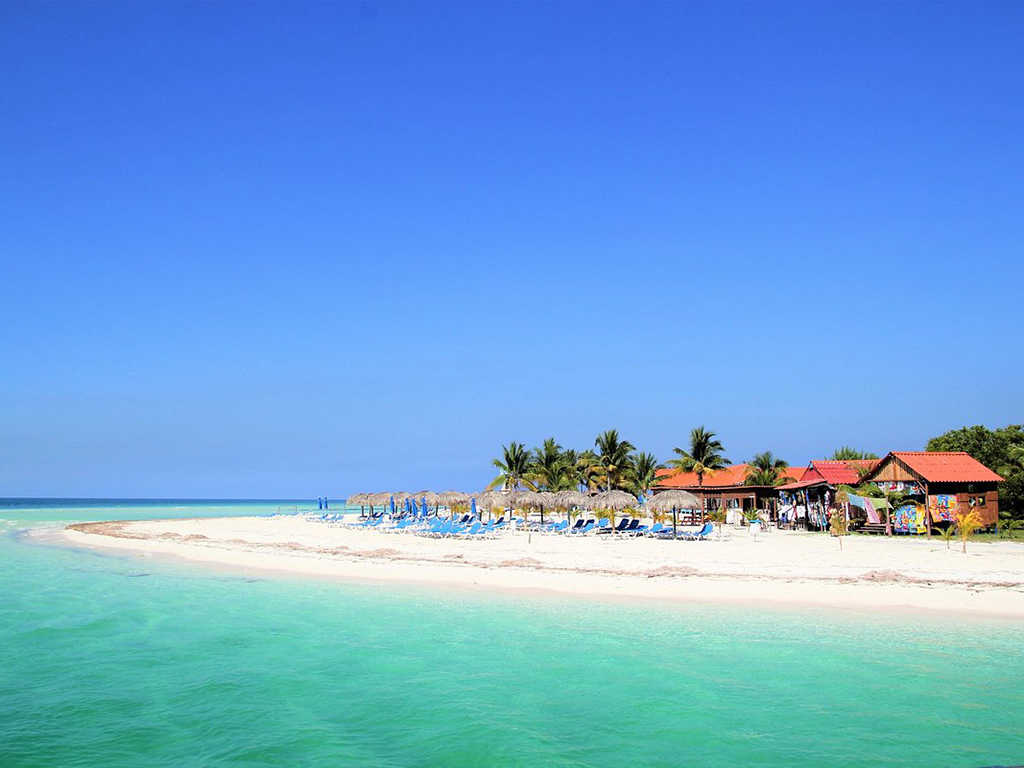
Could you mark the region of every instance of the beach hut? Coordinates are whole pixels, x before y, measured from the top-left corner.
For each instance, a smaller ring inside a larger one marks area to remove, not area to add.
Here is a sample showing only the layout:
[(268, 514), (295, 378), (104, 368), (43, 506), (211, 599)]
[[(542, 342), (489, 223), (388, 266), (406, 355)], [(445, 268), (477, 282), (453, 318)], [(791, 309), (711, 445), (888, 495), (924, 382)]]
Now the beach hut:
[(911, 503), (894, 511), (892, 516), (895, 530), (908, 533), (926, 532), (930, 535), (933, 527), (954, 524), (960, 513), (973, 509), (981, 515), (983, 525), (994, 525), (998, 519), (999, 500), (998, 485), (1004, 479), (965, 452), (959, 451), (945, 452), (895, 451), (888, 454), (869, 472), (861, 478), (861, 482), (873, 482), (882, 490), (888, 492), (901, 492), (917, 503), (916, 510)]

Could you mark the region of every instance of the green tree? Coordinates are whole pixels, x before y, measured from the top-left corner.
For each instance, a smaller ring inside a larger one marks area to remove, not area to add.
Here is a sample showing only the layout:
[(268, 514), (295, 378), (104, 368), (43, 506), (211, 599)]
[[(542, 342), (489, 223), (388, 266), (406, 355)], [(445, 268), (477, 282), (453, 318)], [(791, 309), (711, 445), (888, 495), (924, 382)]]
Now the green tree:
[(646, 496), (657, 481), (657, 472), (664, 467), (652, 453), (639, 452), (633, 454), (628, 472), (629, 490), (639, 498)]
[(768, 450), (757, 454), (750, 460), (744, 484), (754, 486), (774, 486), (783, 484), (786, 480), (783, 471), (790, 465), (784, 460), (774, 456), (772, 452)]
[(849, 446), (842, 446), (834, 451), (830, 460), (841, 461), (850, 461), (876, 459), (880, 458), (876, 454), (857, 450)]
[(505, 489), (514, 490), (524, 487), (536, 491), (535, 477), (531, 460), (531, 455), (524, 445), (513, 441), (509, 445), (502, 448), (502, 457), (493, 460), (493, 465), (501, 472), (490, 484), (487, 488), (492, 489), (500, 486)]
[(606, 490), (618, 489), (624, 487), (624, 479), (631, 463), (630, 456), (635, 447), (629, 442), (620, 438), (617, 430), (613, 429), (602, 433), (595, 439), (595, 445), (600, 466), (603, 471)]
[(578, 453), (572, 472), (576, 486), (585, 492), (591, 492), (599, 490), (605, 486), (605, 474), (598, 455), (592, 450), (588, 449)]
[(1006, 479), (999, 487), (1000, 509), (1007, 512), (1015, 518), (1024, 518), (1024, 443), (1024, 425), (1012, 424), (1005, 427), (991, 430), (981, 425), (969, 426), (947, 432), (929, 440), (924, 449), (928, 451), (964, 451)]
[(729, 460), (723, 456), (724, 448), (714, 433), (706, 430), (704, 426), (691, 429), (689, 451), (675, 446), (673, 450), (677, 457), (669, 461), (668, 465), (673, 468), (673, 476), (686, 472), (692, 472), (696, 474), (698, 481), (698, 486), (702, 486), (704, 477), (729, 465)]
[(548, 491), (558, 491), (571, 489), (572, 484), (567, 471), (566, 458), (560, 446), (553, 437), (545, 440), (542, 446), (533, 449), (532, 464), (532, 472), (539, 486)]

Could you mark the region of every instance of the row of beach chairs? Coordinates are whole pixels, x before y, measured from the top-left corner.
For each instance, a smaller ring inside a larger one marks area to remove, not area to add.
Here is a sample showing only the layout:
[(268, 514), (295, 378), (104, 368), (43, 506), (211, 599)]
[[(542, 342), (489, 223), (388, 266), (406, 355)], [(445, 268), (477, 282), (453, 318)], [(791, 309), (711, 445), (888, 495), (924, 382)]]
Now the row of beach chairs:
[[(591, 534), (616, 538), (639, 537), (672, 538), (673, 532), (671, 525), (656, 523), (649, 527), (641, 524), (640, 519), (624, 517), (619, 520), (616, 526), (612, 526), (609, 518), (601, 518), (600, 520), (579, 518), (574, 525), (570, 526), (568, 521), (552, 523), (539, 528), (537, 532), (572, 536), (579, 536)], [(677, 531), (677, 538), (687, 540), (707, 540), (714, 530), (714, 523), (706, 523), (699, 531)]]
[[(487, 523), (478, 520), (467, 513), (455, 520), (446, 518), (406, 516), (395, 519), (379, 513), (353, 523), (345, 522), (343, 514), (326, 514), (309, 516), (310, 520), (357, 529), (374, 529), (388, 534), (409, 533), (434, 538), (494, 538), (510, 529), (504, 516)], [(608, 518), (580, 518), (572, 525), (565, 520), (538, 526), (530, 525), (529, 530), (543, 534), (574, 536), (594, 535), (615, 538), (645, 537), (650, 538), (673, 538), (672, 526), (657, 522), (651, 526), (642, 525), (638, 518), (622, 517), (614, 527)], [(712, 537), (715, 524), (707, 522), (697, 531), (677, 531), (676, 538), (684, 540), (706, 540)], [(522, 526), (526, 521), (517, 518), (516, 523)]]

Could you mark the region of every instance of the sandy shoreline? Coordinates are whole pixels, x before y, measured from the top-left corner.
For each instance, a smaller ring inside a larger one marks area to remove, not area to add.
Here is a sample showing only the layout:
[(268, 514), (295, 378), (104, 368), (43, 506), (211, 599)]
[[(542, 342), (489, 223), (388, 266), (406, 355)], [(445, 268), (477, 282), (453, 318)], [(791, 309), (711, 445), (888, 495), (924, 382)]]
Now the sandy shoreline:
[(209, 565), (336, 579), (456, 586), (471, 589), (540, 592), (595, 598), (817, 606), (862, 610), (900, 611), (905, 610), (1024, 619), (1024, 546), (1010, 542), (971, 543), (966, 555), (938, 540), (848, 537), (841, 552), (835, 539), (820, 535), (774, 531), (753, 541), (744, 529), (725, 541), (692, 542), (515, 534), (492, 540), (472, 541), (430, 538), (332, 527), (298, 517), (232, 517), (74, 524), (58, 534), (62, 543), (143, 556), (171, 556)]

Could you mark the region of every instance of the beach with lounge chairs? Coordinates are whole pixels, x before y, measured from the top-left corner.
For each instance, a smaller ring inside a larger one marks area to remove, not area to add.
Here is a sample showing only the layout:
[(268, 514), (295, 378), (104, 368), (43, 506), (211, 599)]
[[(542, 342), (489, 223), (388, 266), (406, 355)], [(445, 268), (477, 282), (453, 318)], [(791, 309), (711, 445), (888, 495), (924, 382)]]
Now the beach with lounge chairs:
[(966, 556), (937, 538), (907, 541), (884, 537), (856, 537), (842, 545), (827, 535), (707, 522), (697, 525), (680, 525), (625, 515), (584, 513), (574, 518), (543, 519), (499, 512), (486, 519), (468, 513), (408, 514), (363, 513), (350, 510), (246, 517), (82, 523), (70, 526), (59, 535), (76, 546), (106, 549), (138, 557), (174, 557), (210, 567), (279, 572), (305, 577), (402, 583), (430, 589), (466, 589), (575, 595), (584, 598), (669, 601), (679, 603), (742, 603), (888, 611), (914, 610), (975, 615), (1024, 617), (1024, 578), (1019, 567), (1020, 552), (1012, 542), (978, 542)]

